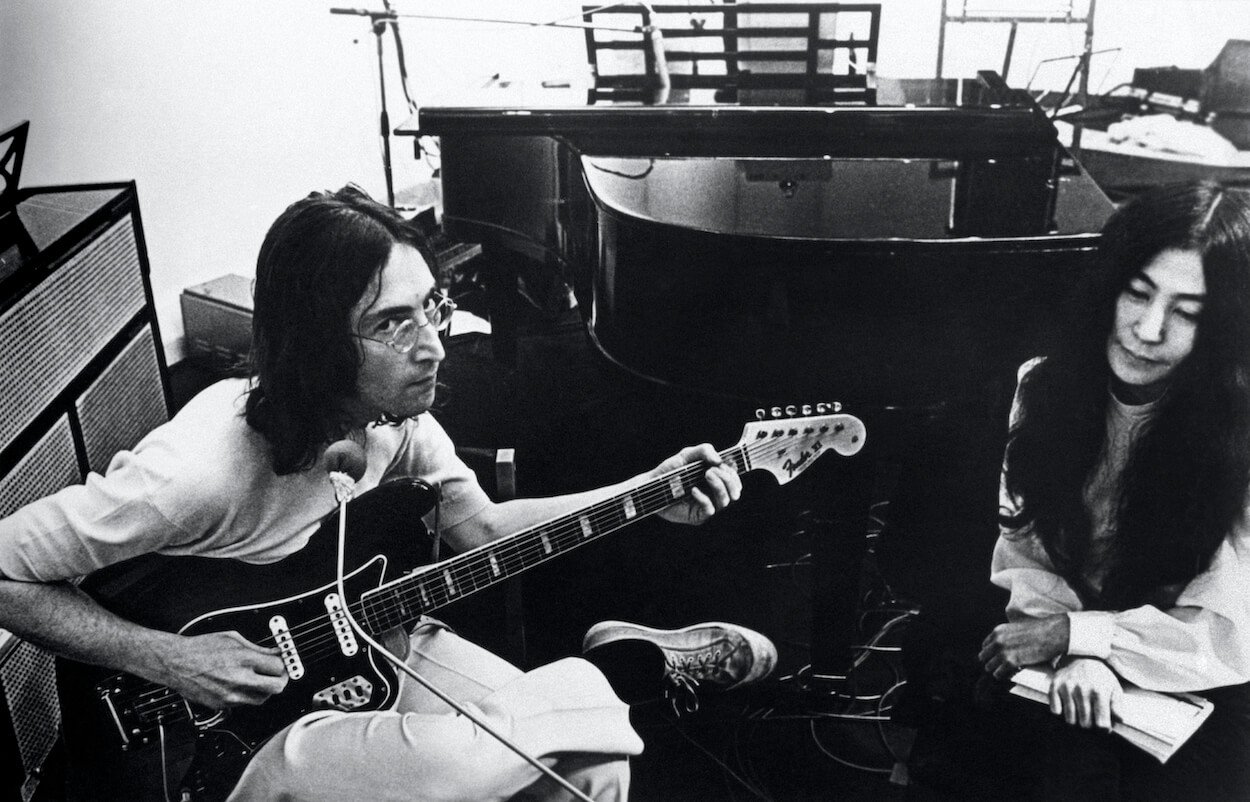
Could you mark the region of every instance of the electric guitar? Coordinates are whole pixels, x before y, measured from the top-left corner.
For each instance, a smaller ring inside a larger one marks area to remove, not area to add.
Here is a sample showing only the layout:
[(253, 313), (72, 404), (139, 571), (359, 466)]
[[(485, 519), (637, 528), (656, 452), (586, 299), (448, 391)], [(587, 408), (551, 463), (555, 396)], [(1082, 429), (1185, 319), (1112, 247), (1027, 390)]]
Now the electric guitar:
[[(412, 626), (420, 617), (657, 512), (685, 496), (700, 480), (707, 465), (695, 462), (632, 487), (619, 494), (439, 562), (428, 563), (433, 541), (420, 519), (435, 504), (435, 492), (417, 479), (390, 481), (348, 503), (344, 598), (339, 596), (335, 582), (338, 512), (329, 515), (307, 546), (284, 560), (264, 566), (204, 557), (145, 557), (91, 575), (82, 586), (104, 606), (137, 623), (186, 635), (236, 631), (253, 643), (278, 649), (289, 677), (285, 689), (260, 705), (208, 711), (190, 703), (172, 689), (129, 675), (62, 660), (58, 669), (67, 747), (73, 775), (91, 778), (82, 784), (104, 798), (178, 798), (175, 788), (191, 799), (220, 799), (228, 795), (252, 755), (277, 731), (315, 710), (374, 711), (392, 707), (398, 690), (397, 670), (355, 635), (346, 612), (371, 636), (383, 640)], [(738, 444), (719, 454), (738, 474), (763, 468), (781, 483), (789, 482), (828, 450), (847, 457), (862, 449), (866, 434), (862, 421), (845, 413), (749, 422)]]

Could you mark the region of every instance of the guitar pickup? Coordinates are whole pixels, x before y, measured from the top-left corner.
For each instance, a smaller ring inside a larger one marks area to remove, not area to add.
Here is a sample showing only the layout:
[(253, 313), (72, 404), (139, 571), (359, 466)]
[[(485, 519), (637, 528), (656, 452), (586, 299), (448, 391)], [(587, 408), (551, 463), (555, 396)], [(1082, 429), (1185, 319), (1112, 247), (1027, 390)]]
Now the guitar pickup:
[(325, 597), (324, 602), (330, 621), (338, 641), (340, 649), (343, 655), (350, 657), (358, 653), (359, 647), (350, 623), (343, 608), (342, 600), (337, 593), (330, 593)]
[(305, 670), (295, 645), (293, 637), (284, 617), (280, 615), (274, 615), (269, 622), (269, 627), (278, 647), (288, 675), (293, 680), (298, 680), (304, 676)]
[(314, 694), (313, 699), (318, 705), (345, 711), (350, 711), (364, 707), (369, 704), (372, 696), (373, 685), (362, 676), (358, 675), (326, 688)]

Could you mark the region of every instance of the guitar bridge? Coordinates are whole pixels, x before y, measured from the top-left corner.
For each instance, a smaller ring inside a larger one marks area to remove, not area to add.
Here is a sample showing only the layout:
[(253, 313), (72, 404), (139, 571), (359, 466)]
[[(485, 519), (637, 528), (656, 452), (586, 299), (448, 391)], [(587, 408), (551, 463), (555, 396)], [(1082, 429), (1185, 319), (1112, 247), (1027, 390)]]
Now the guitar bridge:
[(373, 685), (363, 676), (357, 675), (353, 677), (323, 689), (314, 694), (313, 699), (318, 705), (344, 711), (351, 711), (368, 705), (372, 697)]

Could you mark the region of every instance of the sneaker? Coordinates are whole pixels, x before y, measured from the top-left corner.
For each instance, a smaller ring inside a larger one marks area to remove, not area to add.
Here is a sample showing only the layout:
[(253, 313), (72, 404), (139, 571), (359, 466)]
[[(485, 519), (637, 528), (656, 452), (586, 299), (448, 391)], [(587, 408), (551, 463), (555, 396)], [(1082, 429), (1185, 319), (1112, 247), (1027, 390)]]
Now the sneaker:
[(719, 622), (702, 623), (675, 630), (659, 630), (641, 625), (618, 621), (603, 621), (589, 628), (583, 640), (583, 652), (621, 641), (642, 641), (656, 646), (664, 656), (666, 676), (675, 684), (689, 688), (702, 684), (725, 689), (736, 688), (762, 679), (770, 674), (776, 664), (777, 654), (773, 643), (764, 635), (741, 626)]

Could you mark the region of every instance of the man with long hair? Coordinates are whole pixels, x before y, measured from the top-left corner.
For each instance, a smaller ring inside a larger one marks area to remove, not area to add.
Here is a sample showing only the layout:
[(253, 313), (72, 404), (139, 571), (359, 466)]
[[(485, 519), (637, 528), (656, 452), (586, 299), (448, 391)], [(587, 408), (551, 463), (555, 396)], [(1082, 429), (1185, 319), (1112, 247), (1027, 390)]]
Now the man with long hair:
[[(993, 628), (979, 654), (987, 671), (1004, 680), (1022, 666), (1050, 662), (1055, 668), (1049, 708), (1065, 722), (1051, 731), (1043, 787), (1048, 799), (1250, 799), (1250, 522), (1246, 515), (1250, 479), (1250, 200), (1213, 183), (1159, 187), (1132, 200), (1107, 222), (1100, 247), (1105, 265), (1065, 348), (1022, 367), (1007, 446), (1000, 507), (1001, 533), (993, 555), (992, 581), (1010, 591), (1006, 623)], [(1165, 765), (1109, 735), (1126, 683), (1150, 690), (1195, 692), (1214, 701), (1215, 713)]]
[[(329, 445), (348, 440), (363, 454), (357, 494), (394, 477), (418, 477), (437, 489), (439, 501), (424, 523), (460, 552), (623, 492), (630, 483), (560, 497), (491, 502), (430, 412), (444, 347), (440, 337), (455, 306), (436, 286), (434, 256), (424, 236), (394, 211), (350, 186), (335, 193), (315, 193), (287, 208), (272, 225), (260, 250), (256, 272), (252, 376), (221, 381), (193, 398), (172, 420), (114, 459), (106, 473), (29, 505), (0, 522), (0, 626), (73, 660), (120, 670), (173, 689), (185, 699), (216, 711), (263, 702), (287, 687), (290, 656), (227, 631), (182, 635), (145, 627), (110, 612), (67, 580), (146, 554), (229, 558), (249, 564), (271, 564), (300, 552), (337, 502), (327, 475)], [(280, 730), (249, 762), (231, 799), (504, 799), (521, 792), (559, 796), (561, 790), (536, 784), (540, 773), (429, 692), (403, 677), (395, 708), (373, 712), (317, 711)], [(627, 756), (642, 749), (623, 706), (594, 665), (573, 657), (526, 673), (459, 637), (433, 619), (422, 619), (407, 638), (408, 663), (593, 798), (624, 797), (628, 786)], [(698, 486), (659, 514), (670, 521), (700, 524), (739, 496), (741, 481), (708, 444), (683, 449), (634, 482), (702, 462)], [(750, 631), (724, 627), (699, 631), (727, 653), (742, 646), (731, 678), (739, 682), (771, 666), (753, 662)], [(133, 793), (161, 798), (178, 795), (161, 754), (160, 775)], [(83, 795), (110, 795), (106, 789), (78, 789)]]

